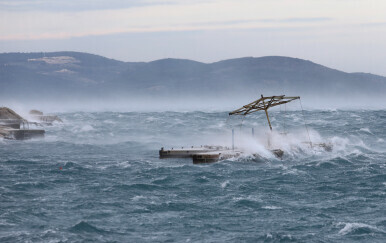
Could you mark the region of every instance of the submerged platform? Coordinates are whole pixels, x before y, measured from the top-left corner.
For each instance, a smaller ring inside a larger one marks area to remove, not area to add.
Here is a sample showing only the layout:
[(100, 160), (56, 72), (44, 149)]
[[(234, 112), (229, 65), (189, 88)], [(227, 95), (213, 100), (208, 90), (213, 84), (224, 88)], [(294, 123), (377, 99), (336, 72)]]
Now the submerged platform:
[(55, 121), (60, 123), (64, 123), (63, 122), (58, 116), (54, 115), (44, 115), (44, 113), (38, 110), (31, 110), (29, 113), (32, 118), (37, 121), (41, 125), (49, 125), (47, 126), (53, 125), (53, 124)]
[[(195, 147), (176, 149), (173, 148), (169, 150), (162, 148), (159, 151), (159, 155), (161, 159), (172, 158), (192, 158), (194, 164), (207, 163), (211, 163), (223, 160), (240, 157), (244, 152), (242, 151), (232, 149), (227, 147), (219, 146), (203, 146), (201, 147)], [(270, 150), (276, 157), (280, 158), (283, 156), (284, 152), (280, 149)]]
[(36, 115), (32, 117), (34, 118), (40, 122), (41, 124), (46, 125), (52, 125), (55, 121), (60, 123), (64, 123), (63, 122), (58, 116), (54, 115)]
[(25, 140), (35, 138), (39, 138), (44, 137), (45, 133), (45, 130), (35, 129), (6, 129), (8, 130), (3, 130), (3, 135), (5, 139), (18, 140)]

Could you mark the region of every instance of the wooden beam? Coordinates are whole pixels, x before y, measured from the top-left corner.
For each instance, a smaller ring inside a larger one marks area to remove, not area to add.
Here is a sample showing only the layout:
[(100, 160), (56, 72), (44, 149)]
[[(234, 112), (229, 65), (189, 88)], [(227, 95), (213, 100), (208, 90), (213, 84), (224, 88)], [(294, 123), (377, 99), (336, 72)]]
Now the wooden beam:
[(264, 107), (264, 111), (265, 111), (269, 126), (271, 131), (272, 131), (272, 127), (270, 122), (268, 112), (267, 113), (268, 106), (265, 106), (265, 104), (264, 100), (263, 95), (261, 95), (262, 99), (262, 103)]

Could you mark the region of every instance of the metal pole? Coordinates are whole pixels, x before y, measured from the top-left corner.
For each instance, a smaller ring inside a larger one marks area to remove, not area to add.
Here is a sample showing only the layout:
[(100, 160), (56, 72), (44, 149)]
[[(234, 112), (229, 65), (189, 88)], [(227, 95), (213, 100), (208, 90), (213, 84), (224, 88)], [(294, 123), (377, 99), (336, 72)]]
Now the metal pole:
[(254, 137), (254, 128), (252, 126), (252, 137)]
[(232, 127), (232, 150), (234, 150), (234, 130)]

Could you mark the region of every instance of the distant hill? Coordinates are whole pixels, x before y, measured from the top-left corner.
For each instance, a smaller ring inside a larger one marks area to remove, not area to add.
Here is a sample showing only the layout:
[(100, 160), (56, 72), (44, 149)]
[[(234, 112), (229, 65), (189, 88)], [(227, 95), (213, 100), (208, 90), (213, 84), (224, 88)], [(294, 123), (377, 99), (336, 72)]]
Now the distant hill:
[(76, 52), (53, 52), (51, 53), (8, 53), (0, 54), (0, 95), (4, 100), (8, 97), (17, 98), (26, 98), (42, 97), (53, 98), (71, 96), (91, 97), (118, 96), (128, 96), (133, 95), (166, 97), (187, 95), (196, 97), (207, 96), (220, 96), (264, 93), (268, 94), (313, 95), (319, 96), (328, 95), (338, 96), (342, 94), (357, 95), (382, 95), (386, 93), (386, 77), (363, 73), (348, 73), (329, 68), (309, 61), (295, 58), (272, 56), (255, 58), (251, 57), (232, 59), (207, 64), (189, 60), (173, 59), (165, 59), (149, 62), (124, 62), (106, 58), (101, 56)]

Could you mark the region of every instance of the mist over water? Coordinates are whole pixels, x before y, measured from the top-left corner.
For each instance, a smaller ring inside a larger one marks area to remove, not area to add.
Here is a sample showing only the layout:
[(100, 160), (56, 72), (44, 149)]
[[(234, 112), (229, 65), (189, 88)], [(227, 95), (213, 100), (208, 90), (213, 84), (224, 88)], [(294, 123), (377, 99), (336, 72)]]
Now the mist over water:
[[(282, 160), (275, 158), (266, 149), (268, 128), (265, 115), (261, 113), (255, 113), (244, 119), (240, 117), (228, 117), (228, 112), (64, 112), (58, 114), (65, 123), (46, 127), (46, 138), (26, 141), (0, 140), (0, 242), (31, 241), (125, 241), (129, 240), (139, 242), (166, 241), (189, 242), (261, 241), (350, 242), (354, 241), (383, 242), (386, 236), (386, 226), (384, 216), (386, 184), (385, 170), (386, 152), (385, 111), (354, 110), (306, 111), (304, 113), (312, 142), (330, 142), (334, 145), (332, 153), (318, 148), (312, 149), (304, 142), (308, 140), (301, 111), (289, 108), (286, 112), (283, 108), (270, 111), (274, 132), (271, 136), (273, 146), (281, 147), (286, 152)], [(161, 147), (170, 148), (206, 145), (231, 146), (231, 128), (235, 129), (235, 146), (248, 152), (243, 157), (210, 164), (194, 165), (190, 159), (158, 159), (158, 151)], [(256, 159), (251, 153), (258, 153), (262, 156)], [(250, 130), (253, 126), (255, 130), (254, 138)]]
[[(317, 88), (312, 92), (307, 92), (300, 89), (295, 92), (284, 89), (261, 89), (243, 87), (233, 92), (221, 91), (222, 87), (218, 87), (218, 90), (214, 89), (210, 94), (197, 92), (191, 92), (188, 88), (183, 92), (177, 93), (173, 92), (165, 94), (163, 93), (151, 92), (144, 94), (139, 92), (135, 93), (123, 90), (122, 93), (117, 92), (112, 94), (100, 92), (93, 94), (81, 94), (83, 95), (68, 93), (59, 95), (51, 94), (41, 94), (37, 93), (18, 96), (12, 96), (8, 93), (0, 94), (0, 106), (4, 106), (9, 107), (22, 114), (27, 115), (30, 109), (36, 109), (44, 111), (45, 113), (54, 112), (107, 112), (111, 111), (118, 112), (154, 112), (173, 111), (184, 112), (193, 111), (216, 112), (221, 111), (228, 112), (247, 104), (257, 99), (262, 95), (267, 96), (277, 96), (284, 95), (288, 97), (293, 96), (300, 96), (302, 105), (301, 107), (299, 100), (287, 104), (286, 109), (292, 110), (301, 110), (302, 106), (306, 110), (385, 110), (386, 96), (382, 95), (361, 93), (347, 93), (343, 92), (338, 95), (333, 93), (329, 94), (323, 94), (317, 93)], [(283, 105), (282, 110), (286, 108)]]

